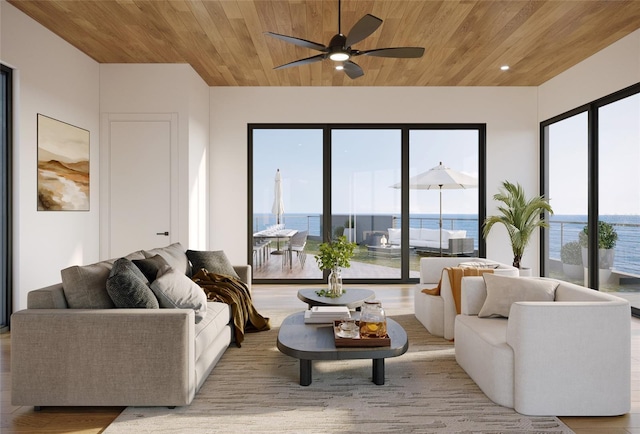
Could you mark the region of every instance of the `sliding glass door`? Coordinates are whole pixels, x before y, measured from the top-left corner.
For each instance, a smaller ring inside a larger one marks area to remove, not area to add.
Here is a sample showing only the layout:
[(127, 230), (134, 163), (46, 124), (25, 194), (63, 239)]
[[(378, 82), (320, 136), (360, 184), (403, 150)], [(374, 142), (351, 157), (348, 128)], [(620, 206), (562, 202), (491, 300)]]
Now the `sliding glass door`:
[(477, 256), (480, 242), (479, 231), (479, 206), (480, 130), (476, 127), (469, 129), (453, 129), (447, 128), (410, 130), (409, 170), (410, 208), (409, 233), (410, 244), (418, 255), (442, 255)]
[(638, 84), (542, 123), (543, 173), (543, 190), (548, 197), (555, 213), (550, 219), (550, 228), (543, 232), (543, 254), (542, 259), (544, 274), (616, 294), (631, 301), (634, 314), (640, 312), (640, 257), (637, 246), (640, 241), (640, 173), (638, 169), (640, 161), (640, 84)]
[(345, 234), (349, 240), (358, 244), (354, 260), (359, 266), (346, 269), (342, 272), (343, 278), (364, 279), (401, 279), (401, 248), (400, 243), (389, 242), (389, 230), (394, 227), (394, 220), (400, 219), (401, 213), (400, 189), (393, 187), (401, 181), (401, 129), (338, 129), (331, 130), (331, 192), (332, 230), (335, 235)]
[[(249, 125), (249, 194), (250, 238), (248, 246), (255, 281), (261, 283), (273, 282), (320, 283), (328, 277), (318, 267), (315, 260), (319, 244), (342, 235), (357, 245), (350, 267), (341, 271), (345, 283), (406, 282), (418, 280), (420, 259), (425, 256), (474, 256), (483, 254), (484, 244), (478, 235), (480, 222), (484, 220), (484, 172), (485, 126), (481, 124), (443, 125), (363, 124), (283, 125)], [(458, 185), (453, 182), (443, 186), (442, 200), (438, 190), (429, 190), (412, 183), (412, 177), (442, 162), (453, 172), (473, 181)], [(443, 222), (442, 232), (438, 230), (441, 202)]]

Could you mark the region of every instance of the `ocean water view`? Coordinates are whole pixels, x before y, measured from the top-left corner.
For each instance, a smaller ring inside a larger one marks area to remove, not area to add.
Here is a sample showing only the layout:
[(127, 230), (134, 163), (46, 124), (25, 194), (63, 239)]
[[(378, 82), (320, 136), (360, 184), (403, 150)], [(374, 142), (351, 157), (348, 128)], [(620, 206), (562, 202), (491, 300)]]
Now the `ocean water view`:
[[(599, 220), (612, 224), (618, 235), (618, 239), (615, 249), (614, 270), (634, 275), (640, 276), (640, 219), (640, 215), (602, 215)], [(549, 259), (560, 261), (561, 246), (572, 241), (578, 241), (578, 234), (587, 223), (587, 215), (553, 215), (550, 220), (549, 237)], [(295, 229), (300, 231), (308, 230), (311, 238), (319, 238), (322, 232), (321, 221), (321, 215), (301, 213), (297, 214), (285, 214), (280, 221), (288, 228)], [(447, 229), (467, 231), (467, 236), (474, 238), (475, 247), (479, 246), (477, 215), (461, 214), (443, 214), (443, 227)], [(421, 228), (438, 229), (439, 214), (411, 214), (410, 219), (410, 228)], [(254, 214), (254, 232), (265, 229), (277, 222), (274, 214)], [(388, 217), (382, 221), (391, 222), (390, 227), (400, 228), (400, 215), (376, 215), (377, 218)], [(388, 227), (374, 226), (370, 230), (385, 231)], [(345, 219), (342, 215), (335, 219), (340, 223), (335, 226), (343, 225)], [(371, 216), (358, 215), (357, 219), (369, 220)]]

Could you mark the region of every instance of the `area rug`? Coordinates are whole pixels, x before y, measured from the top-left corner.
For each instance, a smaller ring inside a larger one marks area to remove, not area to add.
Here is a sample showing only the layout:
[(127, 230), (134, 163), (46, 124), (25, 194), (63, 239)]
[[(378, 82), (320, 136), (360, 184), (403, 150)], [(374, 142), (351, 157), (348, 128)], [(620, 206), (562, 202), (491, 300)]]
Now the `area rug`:
[(313, 362), (313, 378), (310, 386), (299, 386), (299, 361), (279, 352), (276, 346), (278, 326), (291, 311), (268, 311), (262, 313), (272, 319), (273, 330), (247, 335), (241, 348), (230, 347), (189, 406), (172, 409), (161, 407), (129, 407), (105, 430), (106, 434), (143, 433), (463, 433), (573, 433), (556, 417), (529, 417), (495, 404), (486, 397), (455, 361), (453, 344), (429, 334), (413, 315), (407, 312), (387, 312), (406, 329), (409, 339), (409, 351), (402, 356), (386, 360), (386, 383), (378, 387), (371, 382), (371, 360), (327, 361)]

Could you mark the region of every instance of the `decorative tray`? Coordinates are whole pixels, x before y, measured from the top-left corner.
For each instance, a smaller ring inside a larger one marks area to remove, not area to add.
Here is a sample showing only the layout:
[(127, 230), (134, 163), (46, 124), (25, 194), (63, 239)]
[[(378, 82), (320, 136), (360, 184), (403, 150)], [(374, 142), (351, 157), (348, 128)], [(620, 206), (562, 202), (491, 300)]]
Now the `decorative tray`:
[[(388, 334), (380, 338), (361, 338), (358, 330), (355, 337), (342, 337), (339, 326), (341, 322), (340, 320), (334, 320), (333, 326), (335, 343), (336, 347), (379, 347), (390, 346), (390, 338)], [(355, 321), (358, 326), (360, 321)]]

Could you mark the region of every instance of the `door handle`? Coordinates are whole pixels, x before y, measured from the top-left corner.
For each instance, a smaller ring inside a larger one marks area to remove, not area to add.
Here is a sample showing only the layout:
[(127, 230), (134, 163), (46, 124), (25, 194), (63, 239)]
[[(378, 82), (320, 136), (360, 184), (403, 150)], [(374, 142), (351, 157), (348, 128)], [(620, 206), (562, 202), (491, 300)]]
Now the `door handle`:
[(156, 233), (156, 235), (158, 235), (169, 236), (169, 232), (167, 231), (163, 232)]

